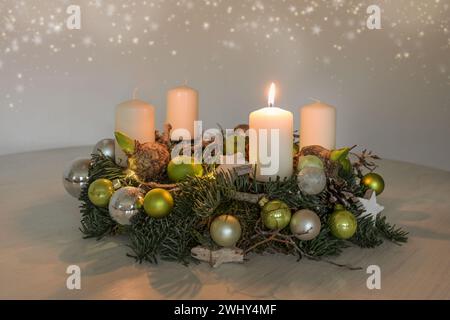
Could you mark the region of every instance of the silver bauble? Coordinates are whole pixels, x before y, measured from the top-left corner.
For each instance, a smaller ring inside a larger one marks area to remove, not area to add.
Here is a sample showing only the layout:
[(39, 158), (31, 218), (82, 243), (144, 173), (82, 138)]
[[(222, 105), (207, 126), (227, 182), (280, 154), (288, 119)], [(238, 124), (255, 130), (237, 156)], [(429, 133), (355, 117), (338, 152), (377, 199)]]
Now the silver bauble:
[(130, 219), (136, 215), (139, 211), (143, 204), (144, 196), (143, 190), (135, 187), (123, 187), (115, 192), (111, 198), (108, 207), (111, 218), (121, 225), (131, 225)]
[(305, 193), (309, 195), (314, 195), (318, 194), (323, 191), (326, 186), (326, 181), (327, 183), (326, 176), (324, 170), (319, 168), (313, 167), (304, 167), (299, 173), (297, 179), (300, 190)]
[(102, 139), (95, 145), (93, 150), (92, 153), (95, 154), (100, 154), (100, 152), (104, 155), (109, 157), (114, 160), (115, 160), (115, 140), (113, 139)]
[(315, 238), (320, 233), (321, 227), (321, 223), (320, 219), (316, 213), (307, 209), (303, 209), (296, 212), (292, 217), (290, 223), (290, 230), (298, 239), (303, 240), (310, 240)]
[(91, 160), (88, 158), (76, 158), (67, 165), (63, 173), (63, 183), (64, 187), (69, 194), (76, 198), (79, 198), (83, 186), (84, 186), (88, 183), (89, 175), (88, 177)]

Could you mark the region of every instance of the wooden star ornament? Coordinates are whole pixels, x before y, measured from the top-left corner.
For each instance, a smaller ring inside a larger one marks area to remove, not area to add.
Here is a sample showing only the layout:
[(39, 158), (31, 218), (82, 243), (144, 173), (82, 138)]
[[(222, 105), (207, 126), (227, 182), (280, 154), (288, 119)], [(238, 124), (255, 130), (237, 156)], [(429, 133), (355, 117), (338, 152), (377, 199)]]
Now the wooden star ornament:
[(364, 212), (361, 215), (361, 217), (368, 216), (366, 215), (371, 215), (374, 220), (378, 214), (384, 210), (384, 207), (377, 203), (376, 197), (376, 193), (372, 190), (369, 190), (369, 191), (365, 196), (364, 198), (358, 198), (358, 199), (362, 204), (364, 208)]

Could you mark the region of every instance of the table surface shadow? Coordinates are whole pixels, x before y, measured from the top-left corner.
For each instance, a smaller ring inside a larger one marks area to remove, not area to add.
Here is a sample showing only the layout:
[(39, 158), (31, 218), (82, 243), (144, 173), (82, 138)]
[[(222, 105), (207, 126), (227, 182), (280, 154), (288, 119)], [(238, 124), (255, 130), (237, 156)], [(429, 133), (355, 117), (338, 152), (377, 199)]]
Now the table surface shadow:
[[(380, 161), (379, 171), (385, 178), (387, 188), (378, 200), (385, 208), (383, 213), (393, 223), (409, 231), (409, 242), (401, 247), (387, 241), (375, 249), (349, 248), (332, 261), (361, 267), (363, 270), (350, 270), (327, 263), (303, 259), (298, 262), (295, 256), (273, 255), (251, 255), (244, 264), (225, 264), (215, 270), (205, 263), (186, 265), (163, 261), (156, 265), (138, 263), (125, 255), (130, 252), (125, 236), (108, 237), (101, 240), (83, 239), (80, 230), (79, 202), (65, 193), (61, 177), (64, 166), (75, 157), (89, 156), (91, 147), (66, 148), (0, 156), (0, 299), (450, 299), (450, 172), (407, 163), (387, 160)], [(78, 265), (81, 270), (81, 290), (69, 290), (66, 285), (69, 265)], [(378, 265), (381, 271), (381, 289), (369, 290), (366, 284), (368, 278), (367, 267), (371, 265)]]

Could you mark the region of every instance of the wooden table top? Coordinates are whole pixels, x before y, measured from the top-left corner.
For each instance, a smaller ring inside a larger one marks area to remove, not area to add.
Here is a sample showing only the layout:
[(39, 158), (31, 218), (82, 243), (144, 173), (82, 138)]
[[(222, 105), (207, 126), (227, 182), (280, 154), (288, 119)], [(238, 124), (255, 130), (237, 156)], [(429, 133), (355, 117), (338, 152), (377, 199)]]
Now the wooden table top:
[[(62, 183), (62, 172), (65, 165), (75, 157), (89, 155), (91, 147), (77, 147), (0, 156), (0, 299), (7, 299), (271, 299), (450, 299), (450, 172), (425, 167), (402, 162), (382, 160), (379, 171), (385, 179), (387, 187), (378, 200), (385, 208), (384, 213), (391, 222), (403, 227), (410, 233), (408, 244), (400, 246), (387, 242), (375, 249), (349, 248), (334, 261), (363, 267), (361, 271), (352, 271), (325, 263), (305, 260), (297, 262), (295, 257), (279, 255), (252, 256), (245, 264), (228, 264), (214, 270), (204, 263), (187, 267), (175, 263), (161, 262), (157, 265), (137, 264), (127, 256), (126, 237), (107, 238), (100, 241), (92, 239), (84, 240), (79, 230), (80, 224), (79, 202), (65, 193)], [(78, 265), (81, 269), (81, 290), (69, 290), (66, 286), (66, 270), (69, 265)], [(381, 289), (369, 290), (366, 285), (367, 278), (366, 267), (377, 264), (381, 270)]]

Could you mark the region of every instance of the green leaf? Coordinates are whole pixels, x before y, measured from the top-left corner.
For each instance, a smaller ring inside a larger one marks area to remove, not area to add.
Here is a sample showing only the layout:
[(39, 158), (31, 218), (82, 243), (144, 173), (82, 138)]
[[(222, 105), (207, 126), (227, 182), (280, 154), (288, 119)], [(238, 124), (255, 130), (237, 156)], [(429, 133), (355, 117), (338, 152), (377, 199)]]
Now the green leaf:
[(119, 131), (116, 131), (115, 133), (115, 137), (118, 144), (121, 148), (126, 154), (133, 154), (135, 150), (135, 141), (125, 134)]
[(333, 150), (331, 151), (330, 158), (331, 160), (339, 162), (347, 158), (348, 155), (351, 149), (351, 148), (346, 147), (344, 148)]

